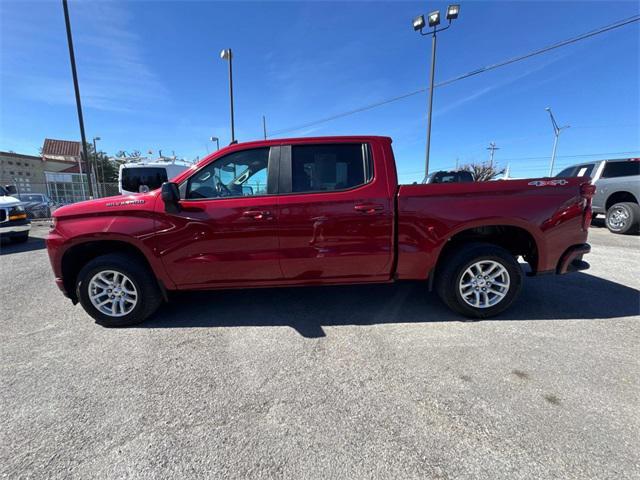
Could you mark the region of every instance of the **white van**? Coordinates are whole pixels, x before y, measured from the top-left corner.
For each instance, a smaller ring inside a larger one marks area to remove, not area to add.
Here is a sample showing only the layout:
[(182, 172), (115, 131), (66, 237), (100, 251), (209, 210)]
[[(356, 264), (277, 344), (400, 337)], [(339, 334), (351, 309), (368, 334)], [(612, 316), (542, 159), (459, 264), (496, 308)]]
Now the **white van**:
[(124, 195), (159, 189), (163, 182), (166, 182), (191, 166), (191, 164), (182, 160), (168, 161), (160, 160), (158, 161), (142, 161), (134, 163), (129, 163), (120, 165), (118, 178), (119, 186), (119, 192)]

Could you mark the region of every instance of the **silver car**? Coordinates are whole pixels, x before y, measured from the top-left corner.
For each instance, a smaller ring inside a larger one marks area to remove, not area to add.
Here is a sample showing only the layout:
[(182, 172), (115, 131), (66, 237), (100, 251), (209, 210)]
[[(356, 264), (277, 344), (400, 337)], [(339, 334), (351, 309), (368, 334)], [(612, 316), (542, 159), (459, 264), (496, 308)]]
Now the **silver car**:
[(576, 177), (587, 176), (591, 178), (596, 187), (596, 192), (592, 202), (593, 214), (606, 214), (606, 226), (612, 233), (637, 233), (640, 226), (640, 158), (631, 159), (611, 160), (599, 161), (576, 165), (567, 168), (558, 173), (555, 177)]

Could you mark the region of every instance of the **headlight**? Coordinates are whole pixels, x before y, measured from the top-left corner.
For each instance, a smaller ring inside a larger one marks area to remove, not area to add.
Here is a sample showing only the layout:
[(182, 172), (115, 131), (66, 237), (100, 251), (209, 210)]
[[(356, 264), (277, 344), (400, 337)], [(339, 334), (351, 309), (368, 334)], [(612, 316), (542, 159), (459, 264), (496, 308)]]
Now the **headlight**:
[(27, 215), (23, 206), (20, 205), (12, 207), (9, 211), (9, 215), (8, 219), (11, 221), (16, 220), (22, 220), (27, 218)]

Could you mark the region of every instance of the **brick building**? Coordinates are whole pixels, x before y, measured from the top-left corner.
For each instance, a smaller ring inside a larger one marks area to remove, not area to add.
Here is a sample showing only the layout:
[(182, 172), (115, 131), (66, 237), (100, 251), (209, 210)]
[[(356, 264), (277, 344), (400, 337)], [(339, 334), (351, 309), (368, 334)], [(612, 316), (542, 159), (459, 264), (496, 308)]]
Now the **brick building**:
[(45, 139), (42, 149), (41, 156), (28, 155), (11, 152), (0, 152), (0, 185), (15, 185), (19, 193), (42, 193), (47, 195), (56, 202), (67, 203), (80, 200), (86, 198), (86, 187), (82, 180), (86, 181), (86, 166), (83, 161), (82, 176), (80, 172), (81, 142), (51, 139)]

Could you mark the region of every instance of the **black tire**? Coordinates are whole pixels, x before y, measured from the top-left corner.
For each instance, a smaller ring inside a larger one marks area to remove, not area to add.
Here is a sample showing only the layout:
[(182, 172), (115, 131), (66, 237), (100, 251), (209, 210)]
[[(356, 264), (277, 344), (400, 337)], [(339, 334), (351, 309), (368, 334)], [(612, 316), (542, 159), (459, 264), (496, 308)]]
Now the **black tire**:
[[(443, 302), (454, 311), (471, 318), (486, 318), (494, 316), (509, 308), (516, 299), (522, 287), (523, 273), (520, 266), (512, 254), (503, 248), (492, 244), (482, 243), (471, 243), (462, 246), (454, 252), (442, 259), (441, 264), (436, 272), (435, 284), (437, 293)], [(474, 264), (481, 261), (492, 261), (501, 265), (508, 273), (509, 285), (503, 298), (493, 305), (484, 308), (472, 306), (464, 300), (459, 288), (459, 283), (466, 270)]]
[[(76, 288), (77, 295), (82, 306), (87, 313), (95, 319), (97, 323), (106, 327), (120, 327), (138, 324), (150, 317), (158, 308), (162, 302), (162, 295), (154, 276), (147, 266), (143, 264), (137, 259), (131, 256), (123, 254), (107, 254), (93, 259), (86, 264), (78, 274)], [(126, 275), (135, 287), (137, 294), (137, 301), (133, 309), (125, 315), (117, 317), (104, 314), (93, 305), (90, 298), (89, 285), (92, 278), (98, 273), (107, 270), (112, 270)]]
[[(640, 221), (640, 207), (638, 204), (630, 202), (621, 202), (613, 205), (607, 210), (605, 223), (608, 229), (613, 233), (625, 234), (628, 233), (637, 233)], [(625, 219), (621, 217), (627, 217)]]
[(10, 239), (12, 243), (24, 243), (28, 241), (29, 235), (29, 231), (25, 231), (27, 232), (23, 232), (18, 235), (13, 235)]

